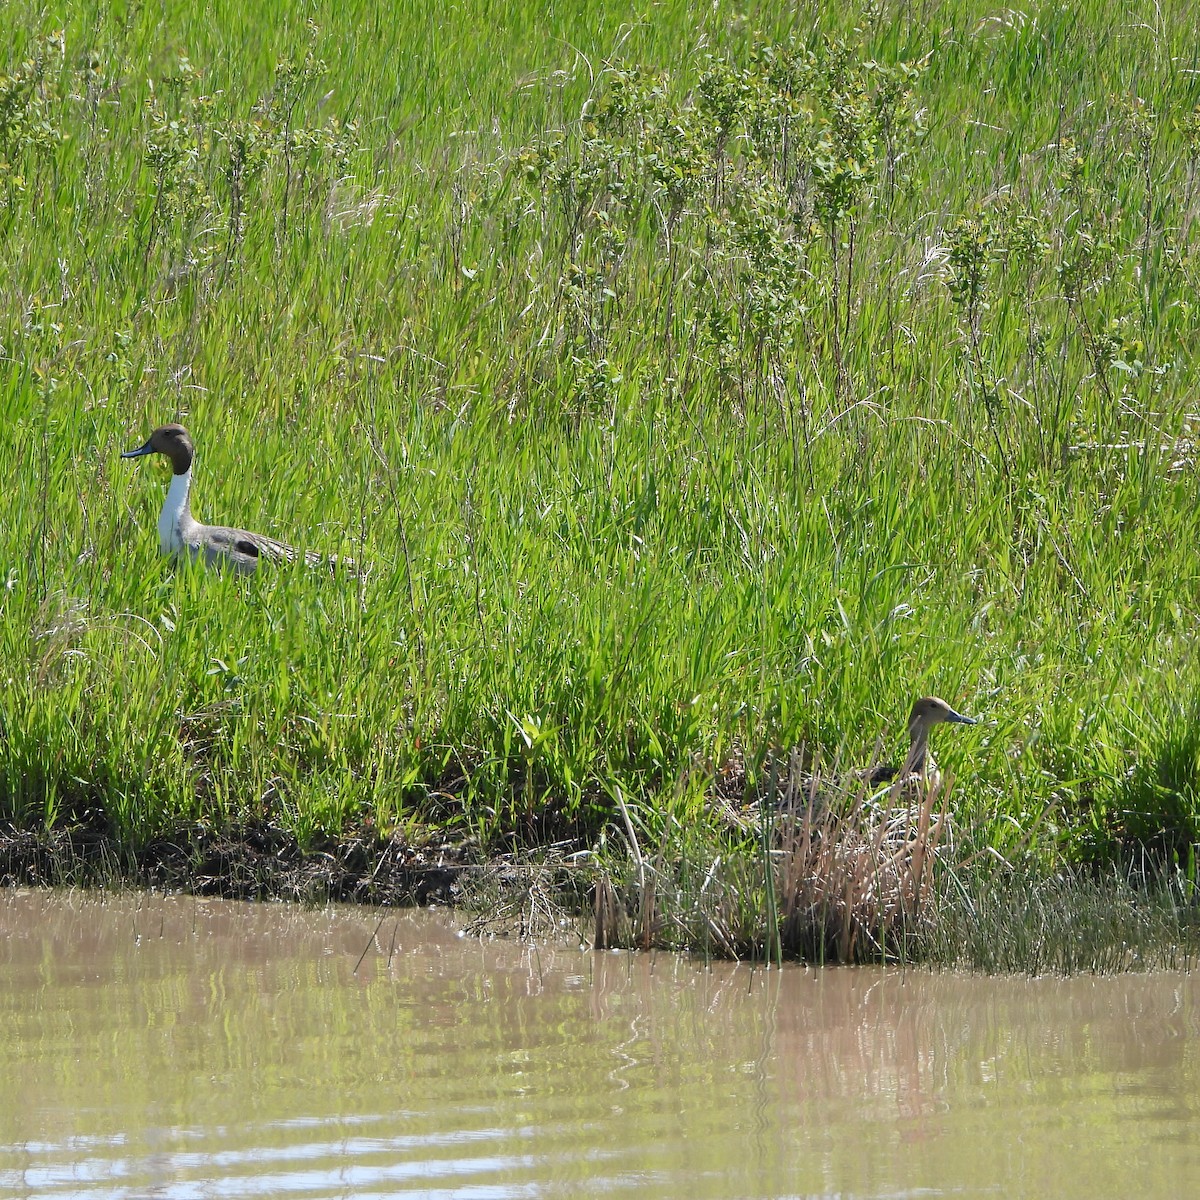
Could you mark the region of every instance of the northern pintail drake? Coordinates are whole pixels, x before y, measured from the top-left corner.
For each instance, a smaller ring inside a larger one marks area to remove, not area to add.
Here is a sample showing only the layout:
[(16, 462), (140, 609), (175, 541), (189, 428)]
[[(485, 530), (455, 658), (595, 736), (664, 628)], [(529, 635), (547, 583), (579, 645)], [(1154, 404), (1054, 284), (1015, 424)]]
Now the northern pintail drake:
[[(158, 522), (160, 552), (164, 555), (201, 561), (204, 565), (222, 569), (227, 568), (243, 574), (253, 574), (262, 562), (291, 562), (301, 556), (294, 547), (272, 538), (233, 527), (203, 525), (192, 516), (189, 502), (194, 446), (187, 429), (178, 423), (157, 427), (141, 447), (121, 454), (121, 458), (135, 458), (157, 453), (162, 454), (172, 463), (173, 475)], [(353, 570), (354, 565), (350, 559), (334, 559), (309, 551), (302, 556), (308, 564)]]
[(878, 766), (869, 772), (869, 782), (874, 786), (890, 783), (894, 786), (911, 781), (936, 786), (940, 779), (936, 764), (929, 750), (929, 737), (933, 726), (942, 723), (974, 725), (977, 721), (956, 711), (940, 698), (931, 696), (915, 700), (908, 721), (910, 748), (902, 766), (886, 764)]

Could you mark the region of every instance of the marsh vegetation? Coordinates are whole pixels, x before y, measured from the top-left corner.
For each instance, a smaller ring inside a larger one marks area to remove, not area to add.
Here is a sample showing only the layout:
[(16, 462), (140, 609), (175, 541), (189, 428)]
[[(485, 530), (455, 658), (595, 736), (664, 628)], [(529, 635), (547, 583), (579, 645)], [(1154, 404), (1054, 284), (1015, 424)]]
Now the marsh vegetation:
[[(623, 937), (667, 938), (641, 901), (653, 869), (705, 896), (719, 886), (753, 917), (721, 919), (734, 951), (779, 952), (788, 917), (778, 835), (719, 819), (786, 786), (777, 766), (798, 746), (812, 762), (869, 764), (900, 743), (913, 696), (935, 691), (984, 720), (938, 748), (953, 789), (937, 795), (944, 873), (919, 862), (921, 913), (939, 896), (981, 895), (1008, 871), (1162, 888), (1183, 931), (1195, 907), (1200, 781), (1197, 207), (1200, 200), (1200, 73), (1191, 11), (1182, 4), (997, 7), (977, 3), (739, 6), (461, 4), (446, 19), (363, 0), (270, 17), (240, 3), (39, 7), (5, 4), (9, 41), (0, 69), (0, 455), (8, 487), (0, 533), (0, 816), (18, 830), (93, 831), (133, 855), (155, 840), (268, 828), (313, 851), (350, 837), (419, 848), (451, 839), (490, 855), (544, 847), (587, 867), (587, 904), (620, 884)], [(161, 484), (117, 457), (168, 420), (185, 421), (196, 440), (195, 512), (371, 565), (358, 579), (283, 570), (249, 581), (171, 568), (155, 555)], [(840, 812), (864, 816), (851, 840), (879, 833), (879, 805), (850, 791)], [(852, 939), (855, 955), (910, 944), (900, 934)]]

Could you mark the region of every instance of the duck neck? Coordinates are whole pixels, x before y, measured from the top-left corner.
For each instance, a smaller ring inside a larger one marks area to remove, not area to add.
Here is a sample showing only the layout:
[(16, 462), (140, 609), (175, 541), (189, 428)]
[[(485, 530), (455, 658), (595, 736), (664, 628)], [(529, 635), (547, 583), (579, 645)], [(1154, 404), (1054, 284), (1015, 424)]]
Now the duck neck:
[(190, 466), (182, 473), (173, 475), (158, 523), (161, 553), (167, 555), (178, 553), (183, 547), (183, 529), (191, 520), (189, 501), (191, 470)]
[(911, 744), (905, 764), (904, 774), (917, 773), (924, 774), (932, 763), (928, 752), (929, 730), (924, 724), (915, 726), (910, 729)]

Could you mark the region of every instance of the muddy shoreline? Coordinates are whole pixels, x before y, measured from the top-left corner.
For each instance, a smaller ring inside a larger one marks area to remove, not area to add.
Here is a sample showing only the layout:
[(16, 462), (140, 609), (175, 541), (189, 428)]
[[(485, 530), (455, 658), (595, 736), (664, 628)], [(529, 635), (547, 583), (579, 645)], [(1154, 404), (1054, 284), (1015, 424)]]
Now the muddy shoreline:
[(456, 903), (462, 874), (482, 862), (477, 847), (468, 842), (445, 842), (418, 846), (364, 832), (306, 849), (287, 831), (265, 824), (220, 831), (202, 827), (186, 828), (136, 847), (119, 841), (106, 830), (84, 826), (52, 831), (23, 829), (6, 822), (0, 826), (0, 886), (67, 887), (131, 886), (240, 900), (336, 901), (392, 906)]
[[(140, 889), (246, 901), (339, 902), (396, 908), (438, 904), (462, 912), (467, 933), (533, 939), (577, 937), (597, 948), (665, 949), (724, 959), (792, 958), (811, 963), (922, 963), (999, 974), (1107, 974), (1150, 969), (1193, 969), (1200, 961), (1200, 894), (1184, 879), (1135, 880), (1084, 873), (995, 871), (956, 879), (948, 869), (937, 886), (928, 875), (917, 897), (893, 889), (901, 919), (886, 931), (881, 920), (897, 914), (863, 903), (853, 910), (845, 903), (846, 865), (822, 861), (835, 837), (817, 838), (815, 856), (797, 854), (774, 874), (776, 888), (765, 891), (755, 847), (738, 858), (727, 845), (709, 862), (663, 848), (654, 859), (582, 851), (571, 841), (506, 853), (484, 853), (474, 840), (435, 838), (417, 845), (367, 829), (303, 848), (292, 833), (264, 823), (221, 830), (192, 825), (136, 846), (86, 822), (60, 831), (31, 830), (0, 823), (0, 887)], [(881, 880), (873, 868), (874, 898)]]

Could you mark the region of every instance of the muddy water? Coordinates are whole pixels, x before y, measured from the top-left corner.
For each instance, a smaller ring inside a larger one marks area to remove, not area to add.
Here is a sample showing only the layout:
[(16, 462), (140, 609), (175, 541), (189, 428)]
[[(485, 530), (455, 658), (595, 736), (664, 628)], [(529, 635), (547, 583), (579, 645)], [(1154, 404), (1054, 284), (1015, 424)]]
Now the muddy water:
[(429, 912), (314, 911), (146, 896), (107, 898), (0, 892), (0, 1197), (589, 1196), (605, 1192), (667, 1197), (882, 1196), (1200, 1196), (1200, 978), (1168, 974), (1105, 979), (1003, 980), (869, 970), (761, 970), (680, 959), (481, 942), (456, 935), (452, 918)]

